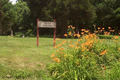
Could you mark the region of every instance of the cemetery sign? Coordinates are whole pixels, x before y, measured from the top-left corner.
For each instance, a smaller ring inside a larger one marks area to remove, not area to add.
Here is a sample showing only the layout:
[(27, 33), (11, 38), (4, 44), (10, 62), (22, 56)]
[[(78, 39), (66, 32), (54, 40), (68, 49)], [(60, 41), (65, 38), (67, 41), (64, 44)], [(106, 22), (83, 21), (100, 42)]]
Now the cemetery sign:
[(56, 28), (56, 22), (52, 22), (44, 21), (39, 21), (38, 23), (38, 27), (45, 28)]
[(54, 20), (53, 22), (45, 21), (40, 21), (38, 18), (37, 20), (37, 47), (39, 44), (39, 28), (53, 28), (54, 30), (54, 34), (53, 41), (54, 39), (53, 44), (53, 46), (55, 46), (55, 42), (56, 32), (56, 21)]

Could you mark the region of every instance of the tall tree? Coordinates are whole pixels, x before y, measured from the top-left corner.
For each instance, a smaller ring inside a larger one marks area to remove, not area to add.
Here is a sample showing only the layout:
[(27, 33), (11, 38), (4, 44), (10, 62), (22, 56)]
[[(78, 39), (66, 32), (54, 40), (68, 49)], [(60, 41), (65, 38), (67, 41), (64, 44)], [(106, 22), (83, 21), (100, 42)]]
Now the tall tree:
[(70, 4), (69, 0), (52, 0), (47, 7), (48, 12), (47, 10), (49, 16), (50, 14), (51, 18), (52, 19), (56, 19), (58, 27), (57, 25), (57, 33), (60, 33), (60, 35), (62, 38), (64, 34), (67, 33), (67, 28), (69, 17), (69, 4)]
[(120, 30), (120, 8), (119, 6), (116, 10), (115, 8), (114, 15), (114, 26), (118, 29)]
[(11, 8), (13, 8), (13, 6), (11, 2), (8, 1), (10, 0), (0, 0), (0, 22), (1, 34), (4, 34), (4, 31), (8, 30), (12, 24), (8, 21), (13, 19), (11, 19), (12, 17), (13, 16), (9, 14), (11, 14)]
[(106, 27), (107, 29), (108, 26), (112, 26), (112, 22), (114, 22), (113, 16), (114, 14), (114, 7), (116, 6), (114, 6), (116, 2), (116, 0), (104, 0), (102, 1), (97, 4), (96, 5), (96, 11), (97, 17), (96, 22), (97, 26)]
[(71, 0), (70, 3), (71, 1), (70, 12), (70, 19), (72, 19), (72, 20), (77, 28), (75, 29), (79, 30), (79, 28), (89, 28), (89, 30), (92, 25), (96, 17), (95, 8), (91, 3), (89, 0)]
[(83, 25), (85, 29), (87, 26), (87, 29), (90, 24), (91, 26), (91, 24), (94, 20), (96, 16), (95, 11), (94, 5), (93, 7), (89, 0), (59, 0), (55, 1), (57, 0), (52, 0), (48, 6), (48, 9), (47, 9), (51, 17), (51, 18), (56, 19), (57, 19), (58, 27), (57, 25), (58, 29), (56, 30), (60, 31), (61, 38), (67, 31), (67, 26), (72, 23), (75, 27), (76, 25), (76, 30), (79, 30), (79, 28), (82, 28), (78, 26), (82, 26), (83, 29)]
[(23, 29), (23, 25), (25, 28), (24, 24), (25, 26), (26, 24), (27, 23), (21, 24), (26, 21), (26, 16), (28, 16), (30, 11), (29, 8), (28, 8), (26, 3), (25, 2), (17, 1), (19, 2), (14, 5), (10, 2), (8, 1), (10, 0), (1, 0), (0, 3), (0, 7), (1, 5), (0, 10), (0, 26), (2, 34), (4, 34), (2, 33), (6, 34), (6, 31), (11, 31), (13, 36), (13, 28), (15, 31), (17, 27), (18, 28), (22, 27)]
[[(62, 38), (63, 36), (64, 35), (62, 34), (67, 33), (67, 26), (70, 24), (74, 25), (76, 27), (76, 31), (77, 31), (82, 28), (87, 28), (94, 29), (92, 28), (91, 28), (94, 23), (98, 26), (106, 27), (111, 26), (113, 26), (117, 24), (119, 25), (119, 18), (118, 16), (119, 12), (120, 0), (24, 0), (22, 1), (26, 1), (30, 9), (31, 13), (30, 12), (30, 17), (29, 22), (32, 23), (34, 24), (32, 25), (36, 25), (36, 19), (39, 18), (41, 19), (39, 20), (46, 20), (53, 21), (55, 18), (57, 22), (57, 33), (61, 35)], [(40, 31), (44, 33), (46, 31)], [(32, 29), (36, 29), (36, 26), (35, 28)]]
[(24, 32), (27, 31), (28, 27), (29, 29), (30, 24), (28, 20), (29, 20), (30, 11), (28, 7), (26, 2), (23, 2), (20, 0), (13, 6), (15, 7), (11, 9), (14, 11), (14, 16), (15, 16), (14, 20), (15, 20), (14, 24), (13, 29), (16, 30)]
[(120, 31), (120, 0), (116, 0), (116, 2), (114, 6), (114, 21), (113, 25), (119, 29)]
[[(44, 8), (48, 5), (49, 1), (50, 0), (21, 0), (27, 2), (27, 4), (30, 10), (30, 14), (29, 21), (27, 21), (33, 25), (30, 25), (32, 30), (33, 30), (34, 33), (37, 33), (35, 32), (36, 30), (36, 26), (35, 28), (36, 24), (36, 20), (39, 18), (41, 20), (48, 20), (45, 16), (44, 10), (46, 10)], [(44, 30), (44, 29), (40, 29), (40, 33), (45, 33), (43, 32)], [(47, 31), (46, 30), (46, 32), (47, 32)]]

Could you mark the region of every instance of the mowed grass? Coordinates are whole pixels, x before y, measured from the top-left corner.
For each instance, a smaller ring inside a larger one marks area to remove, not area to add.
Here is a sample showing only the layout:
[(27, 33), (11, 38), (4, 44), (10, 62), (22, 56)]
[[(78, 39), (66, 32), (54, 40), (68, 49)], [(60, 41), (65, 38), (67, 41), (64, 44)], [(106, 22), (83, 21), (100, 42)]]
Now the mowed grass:
[[(52, 63), (53, 62), (51, 56), (52, 54), (56, 52), (56, 50), (53, 46), (53, 38), (43, 37), (39, 37), (39, 45), (37, 48), (36, 43), (36, 37), (31, 37), (27, 38), (27, 37), (24, 38), (20, 37), (0, 36), (0, 67), (1, 69), (0, 74), (0, 80), (4, 80), (8, 79), (9, 80), (9, 75), (11, 79), (11, 80), (15, 80), (16, 78), (22, 80), (20, 79), (31, 80), (53, 80), (50, 78), (42, 78), (44, 77), (48, 77), (49, 75), (48, 71), (47, 73), (47, 69), (46, 65), (48, 65)], [(112, 40), (110, 39), (105, 39), (104, 42), (100, 43), (99, 47), (100, 45), (102, 48), (102, 44), (113, 45), (117, 44)], [(62, 39), (63, 41), (65, 40), (69, 41), (68, 42), (72, 40), (72, 43), (74, 43), (78, 40), (76, 39)], [(56, 41), (56, 45), (62, 42), (60, 41)], [(6, 71), (9, 69), (13, 71), (15, 70), (15, 72)], [(120, 36), (118, 40), (119, 42), (120, 40)], [(1, 68), (2, 65), (2, 67), (4, 67), (5, 68)], [(6, 70), (1, 70), (4, 69)], [(118, 44), (119, 46), (119, 43)], [(24, 72), (21, 72), (22, 71)], [(4, 73), (6, 74), (3, 74)]]
[[(36, 43), (36, 37), (32, 38), (28, 37), (30, 38), (14, 37), (12, 37), (0, 36), (0, 64), (6, 67), (10, 67), (8, 68), (16, 70), (21, 70), (25, 69), (33, 71), (36, 70), (46, 70), (46, 65), (50, 64), (52, 62), (52, 58), (51, 60), (50, 56), (54, 51), (55, 53), (55, 49), (53, 47), (53, 38), (47, 38), (39, 37), (39, 45), (37, 48)], [(7, 74), (10, 75), (12, 74)]]
[[(36, 43), (36, 38), (24, 38), (8, 37), (7, 38), (3, 36), (1, 37), (0, 38), (0, 63), (2, 63), (7, 66), (9, 66), (13, 68), (16, 68), (21, 69), (26, 67), (29, 68), (33, 68), (33, 69), (35, 68), (44, 69), (46, 64), (49, 64), (51, 62), (50, 55), (55, 51), (53, 47), (53, 38), (39, 38), (39, 45), (37, 48)], [(39, 65), (40, 67), (37, 66)]]
[[(53, 38), (51, 38), (39, 37), (39, 45), (37, 48), (36, 43), (36, 37), (31, 38), (13, 37), (0, 36), (0, 63), (6, 66), (10, 66), (9, 67), (18, 69), (29, 68), (34, 70), (35, 69), (39, 69), (44, 70), (46, 67), (46, 65), (51, 63), (52, 61), (50, 57), (50, 55), (56, 51), (57, 50), (53, 48)], [(105, 43), (110, 44), (114, 44), (113, 40), (111, 43), (111, 40), (107, 40), (107, 42), (105, 39)], [(75, 38), (73, 42), (77, 41)], [(56, 45), (60, 42), (58, 41), (57, 41)]]

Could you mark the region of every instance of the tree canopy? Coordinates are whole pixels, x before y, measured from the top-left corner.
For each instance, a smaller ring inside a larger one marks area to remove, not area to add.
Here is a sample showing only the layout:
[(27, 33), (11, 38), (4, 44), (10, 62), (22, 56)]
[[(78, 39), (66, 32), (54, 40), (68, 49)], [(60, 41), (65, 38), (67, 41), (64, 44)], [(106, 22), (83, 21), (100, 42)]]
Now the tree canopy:
[[(17, 2), (16, 4), (12, 4), (9, 0), (1, 0), (0, 3), (0, 28), (1, 34), (7, 34), (7, 30), (8, 32), (11, 28), (14, 32), (19, 32), (23, 33), (27, 35), (33, 34), (34, 36), (36, 33), (36, 22), (37, 18), (44, 21), (52, 21), (55, 19), (57, 22), (57, 35), (60, 35), (60, 37), (63, 37), (63, 34), (67, 33), (67, 27), (68, 25), (72, 25), (76, 27), (76, 29), (75, 27), (76, 32), (83, 28), (93, 30), (93, 24), (97, 25), (96, 26), (108, 28), (106, 27), (110, 26), (115, 29), (120, 29), (120, 0), (21, 0), (17, 0)], [(52, 29), (41, 29), (40, 34), (44, 34), (43, 33), (47, 34), (51, 34), (53, 33)]]

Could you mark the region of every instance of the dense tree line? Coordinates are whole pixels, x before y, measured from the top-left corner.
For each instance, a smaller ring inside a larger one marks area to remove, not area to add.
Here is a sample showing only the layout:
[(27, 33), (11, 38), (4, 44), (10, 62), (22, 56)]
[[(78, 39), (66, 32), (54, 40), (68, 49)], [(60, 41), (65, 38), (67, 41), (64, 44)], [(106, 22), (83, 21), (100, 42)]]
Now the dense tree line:
[[(36, 33), (36, 22), (37, 18), (38, 18), (43, 21), (52, 21), (55, 19), (57, 23), (57, 35), (60, 35), (62, 38), (62, 34), (67, 33), (67, 27), (68, 25), (72, 25), (76, 27), (76, 32), (83, 28), (87, 29), (91, 29), (92, 32), (94, 29), (93, 24), (100, 27), (104, 27), (106, 28), (110, 25), (113, 29), (120, 30), (120, 0), (21, 0), (17, 0), (19, 1), (15, 4), (14, 5), (9, 2), (9, 0), (0, 0), (0, 26), (1, 34), (8, 34), (6, 33), (12, 30), (15, 32), (19, 32), (26, 35), (35, 35)], [(53, 33), (52, 29), (44, 29), (40, 28), (40, 34), (51, 34)]]
[(3, 36), (4, 34), (7, 35), (7, 34), (11, 35), (9, 34), (13, 35), (13, 31), (18, 32), (16, 31), (21, 31), (22, 28), (26, 29), (29, 27), (26, 27), (27, 23), (25, 23), (26, 20), (30, 13), (30, 11), (28, 7), (26, 2), (22, 2), (20, 1), (14, 5), (10, 2), (8, 1), (10, 0), (0, 0), (0, 31)]

